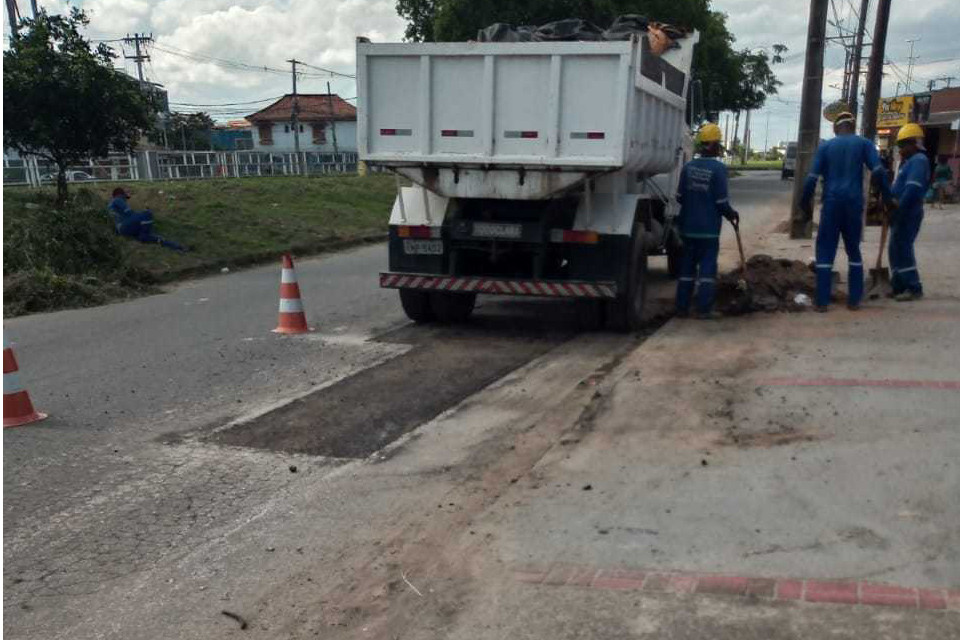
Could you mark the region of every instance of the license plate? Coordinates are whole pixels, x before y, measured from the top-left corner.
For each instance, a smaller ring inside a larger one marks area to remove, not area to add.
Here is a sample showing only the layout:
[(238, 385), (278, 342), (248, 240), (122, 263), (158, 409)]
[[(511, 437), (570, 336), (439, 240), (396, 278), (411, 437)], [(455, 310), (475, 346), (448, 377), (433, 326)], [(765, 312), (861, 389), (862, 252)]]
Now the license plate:
[(403, 243), (404, 253), (408, 255), (443, 255), (443, 240), (437, 240), (405, 239)]
[(488, 223), (486, 222), (474, 222), (471, 234), (475, 237), (496, 238), (519, 239), (522, 235), (522, 225), (518, 224)]

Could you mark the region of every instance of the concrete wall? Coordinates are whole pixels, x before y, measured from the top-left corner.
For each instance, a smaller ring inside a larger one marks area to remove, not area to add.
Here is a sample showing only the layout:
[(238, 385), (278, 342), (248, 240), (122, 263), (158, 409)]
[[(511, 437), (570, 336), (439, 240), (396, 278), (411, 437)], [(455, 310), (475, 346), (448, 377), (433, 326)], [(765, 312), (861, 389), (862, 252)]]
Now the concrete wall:
[[(289, 152), (294, 150), (294, 135), (289, 124), (275, 123), (273, 127), (273, 145), (261, 145), (259, 127), (255, 125), (253, 129), (253, 136), (254, 150), (269, 152)], [(336, 128), (338, 150), (342, 152), (357, 152), (357, 130), (355, 121), (339, 121), (332, 123)], [(300, 135), (300, 145), (301, 151), (313, 151), (334, 152), (330, 122), (326, 127), (326, 142), (322, 144), (313, 144), (312, 123), (300, 123), (303, 130)]]

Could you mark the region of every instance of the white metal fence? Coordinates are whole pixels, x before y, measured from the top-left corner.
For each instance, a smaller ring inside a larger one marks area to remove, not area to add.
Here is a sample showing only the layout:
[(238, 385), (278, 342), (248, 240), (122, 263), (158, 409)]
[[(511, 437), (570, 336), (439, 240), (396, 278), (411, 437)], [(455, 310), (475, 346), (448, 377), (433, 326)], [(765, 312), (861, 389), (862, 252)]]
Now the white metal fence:
[[(216, 178), (239, 178), (255, 176), (314, 175), (356, 172), (358, 159), (356, 152), (326, 153), (321, 152), (273, 153), (253, 151), (145, 151), (134, 154), (116, 154), (68, 168), (69, 182), (129, 181), (134, 180), (198, 180)], [(57, 169), (51, 163), (33, 156), (22, 158), (8, 158), (4, 156), (3, 184), (39, 186), (56, 183)]]

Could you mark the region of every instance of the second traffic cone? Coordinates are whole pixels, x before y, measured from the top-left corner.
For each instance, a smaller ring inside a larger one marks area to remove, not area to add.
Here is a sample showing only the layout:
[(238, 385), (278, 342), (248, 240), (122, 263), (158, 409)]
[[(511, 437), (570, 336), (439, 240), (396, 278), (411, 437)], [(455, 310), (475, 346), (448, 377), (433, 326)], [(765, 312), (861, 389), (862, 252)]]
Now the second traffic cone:
[(35, 411), (28, 393), (20, 384), (18, 372), (18, 363), (4, 335), (3, 368), (3, 428), (25, 425), (42, 420), (48, 415)]
[(282, 260), (278, 327), (272, 331), (276, 333), (293, 334), (305, 333), (313, 330), (307, 324), (292, 258), (289, 254), (284, 254)]

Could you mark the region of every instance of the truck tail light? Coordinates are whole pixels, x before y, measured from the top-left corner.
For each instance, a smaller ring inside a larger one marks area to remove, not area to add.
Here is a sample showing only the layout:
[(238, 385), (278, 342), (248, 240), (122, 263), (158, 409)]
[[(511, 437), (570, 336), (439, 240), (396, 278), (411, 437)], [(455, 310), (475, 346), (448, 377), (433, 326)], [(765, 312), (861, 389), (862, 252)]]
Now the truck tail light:
[(577, 139), (600, 140), (605, 139), (605, 132), (601, 131), (583, 131), (581, 132), (571, 132), (570, 137), (572, 139)]
[(400, 238), (422, 238), (426, 239), (433, 238), (440, 238), (441, 234), (441, 227), (431, 227), (423, 225), (413, 226), (397, 226), (397, 233)]
[(599, 234), (594, 231), (582, 231), (554, 229), (551, 232), (551, 242), (560, 243), (598, 244), (599, 240)]

